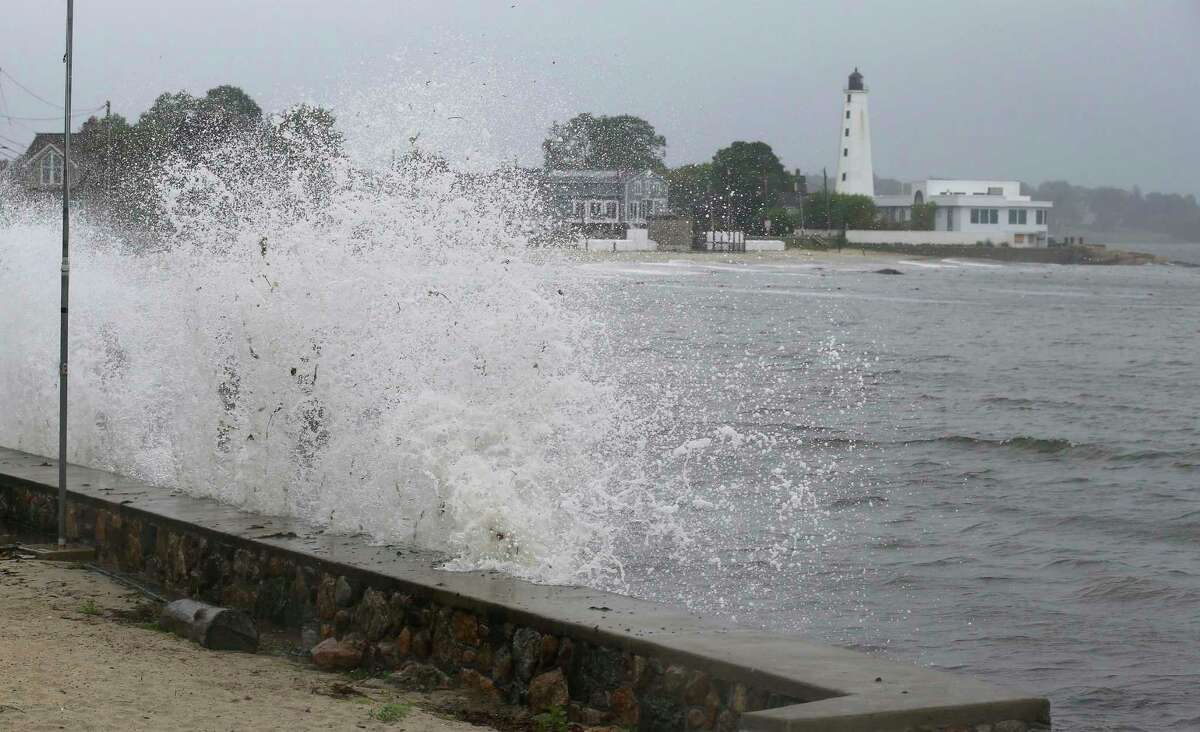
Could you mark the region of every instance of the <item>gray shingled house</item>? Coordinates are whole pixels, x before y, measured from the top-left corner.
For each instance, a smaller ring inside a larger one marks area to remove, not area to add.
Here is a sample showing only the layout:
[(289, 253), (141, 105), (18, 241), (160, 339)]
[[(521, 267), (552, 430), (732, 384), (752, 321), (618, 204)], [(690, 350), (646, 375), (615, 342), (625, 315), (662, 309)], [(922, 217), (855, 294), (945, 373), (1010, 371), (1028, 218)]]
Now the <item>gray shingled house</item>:
[(650, 217), (667, 213), (668, 184), (662, 176), (650, 171), (590, 170), (555, 170), (547, 173), (547, 189), (554, 210), (564, 222), (585, 229), (596, 231), (622, 232), (626, 229), (645, 227)]
[[(64, 133), (37, 133), (24, 154), (12, 162), (7, 172), (17, 177), (25, 188), (32, 191), (56, 191), (61, 189), (64, 171)], [(78, 184), (81, 176), (81, 169), (73, 146), (71, 166), (72, 185)]]

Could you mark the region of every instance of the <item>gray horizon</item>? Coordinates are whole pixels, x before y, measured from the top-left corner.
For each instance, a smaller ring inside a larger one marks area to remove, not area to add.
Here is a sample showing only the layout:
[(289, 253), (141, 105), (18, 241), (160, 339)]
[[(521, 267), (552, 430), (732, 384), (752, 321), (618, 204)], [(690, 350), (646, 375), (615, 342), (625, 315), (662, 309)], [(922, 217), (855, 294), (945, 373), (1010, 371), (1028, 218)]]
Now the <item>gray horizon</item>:
[[(1021, 180), (1033, 184), (1049, 180), (1186, 194), (1198, 194), (1200, 98), (1194, 91), (1200, 62), (1200, 4), (1184, 0), (1145, 3), (1069, 0), (1046, 5), (1028, 0), (969, 6), (945, 0), (909, 5), (896, 2), (660, 2), (458, 2), (408, 7), (380, 0), (359, 0), (338, 4), (306, 0), (281, 5), (214, 0), (201, 7), (135, 0), (104, 4), (76, 3), (74, 108), (81, 112), (111, 99), (115, 111), (134, 121), (159, 93), (184, 89), (196, 94), (224, 82), (242, 87), (269, 112), (303, 100), (335, 106), (358, 86), (424, 77), (453, 88), (446, 105), (453, 113), (456, 97), (484, 119), (493, 146), (526, 165), (540, 164), (540, 144), (550, 124), (579, 112), (641, 115), (666, 136), (668, 165), (705, 161), (734, 140), (761, 140), (771, 145), (787, 167), (811, 173), (836, 168), (841, 89), (853, 67), (863, 71), (870, 93), (875, 172), (906, 181), (932, 176)], [(0, 143), (16, 149), (37, 131), (57, 130), (55, 104), (61, 104), (64, 3), (17, 0), (5, 8), (0, 40), (0, 98)], [(52, 103), (41, 102), (14, 84), (14, 78)]]

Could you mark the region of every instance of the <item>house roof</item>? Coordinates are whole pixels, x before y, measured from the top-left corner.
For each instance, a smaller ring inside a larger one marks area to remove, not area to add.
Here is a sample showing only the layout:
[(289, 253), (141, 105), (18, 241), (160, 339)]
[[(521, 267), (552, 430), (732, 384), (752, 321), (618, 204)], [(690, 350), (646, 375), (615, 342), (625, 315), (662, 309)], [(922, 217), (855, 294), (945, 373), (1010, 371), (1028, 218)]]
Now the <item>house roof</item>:
[(568, 195), (606, 197), (621, 197), (624, 192), (624, 184), (630, 179), (647, 175), (660, 178), (651, 171), (629, 170), (553, 170), (548, 173), (548, 182), (551, 189), (556, 193)]
[(27, 160), (39, 153), (48, 145), (53, 145), (57, 150), (61, 152), (65, 145), (63, 133), (42, 132), (38, 132), (28, 147), (22, 158)]

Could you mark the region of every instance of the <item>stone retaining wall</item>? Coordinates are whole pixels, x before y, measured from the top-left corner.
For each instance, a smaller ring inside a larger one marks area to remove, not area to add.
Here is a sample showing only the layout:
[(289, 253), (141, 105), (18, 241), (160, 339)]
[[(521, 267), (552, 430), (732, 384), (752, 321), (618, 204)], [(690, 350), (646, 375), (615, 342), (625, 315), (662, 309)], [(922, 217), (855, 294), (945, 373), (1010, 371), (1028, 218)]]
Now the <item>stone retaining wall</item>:
[[(67, 530), (69, 540), (95, 542), (100, 565), (140, 577), (169, 593), (245, 610), (262, 620), (283, 627), (315, 626), (324, 640), (316, 652), (328, 668), (391, 671), (412, 660), (430, 665), (460, 683), (498, 701), (529, 706), (534, 713), (561, 706), (574, 722), (647, 730), (736, 730), (739, 713), (796, 703), (796, 699), (710, 677), (706, 672), (510, 622), (502, 613), (478, 613), (441, 605), (381, 577), (351, 573), (261, 547), (250, 547), (204, 535), (201, 531), (87, 502), (68, 501)], [(57, 525), (56, 499), (39, 491), (10, 487), (0, 490), (0, 514), (41, 530), (53, 531)]]
[[(510, 579), (480, 580), (430, 569), (428, 563), (393, 558), (358, 561), (337, 546), (359, 546), (351, 537), (313, 549), (282, 520), (247, 514), (211, 501), (166, 495), (165, 491), (110, 474), (70, 466), (69, 482), (81, 491), (68, 493), (67, 530), (69, 540), (95, 543), (100, 565), (139, 577), (170, 594), (238, 608), (276, 626), (302, 629), (312, 638), (314, 663), (330, 669), (403, 670), (403, 674), (456, 682), (494, 700), (527, 706), (534, 712), (560, 708), (582, 725), (644, 730), (875, 730), (937, 732), (1023, 732), (1038, 725), (1008, 718), (1049, 721), (1045, 700), (1003, 694), (965, 679), (948, 677), (908, 666), (773, 635), (716, 626), (698, 636), (689, 634), (694, 622), (670, 608), (579, 588), (542, 588)], [(0, 516), (52, 533), (57, 519), (52, 463), (0, 447)], [(866, 696), (893, 693), (879, 683), (849, 684), (878, 673), (896, 685), (895, 702), (867, 701)], [(343, 561), (326, 560), (313, 552), (337, 554)]]

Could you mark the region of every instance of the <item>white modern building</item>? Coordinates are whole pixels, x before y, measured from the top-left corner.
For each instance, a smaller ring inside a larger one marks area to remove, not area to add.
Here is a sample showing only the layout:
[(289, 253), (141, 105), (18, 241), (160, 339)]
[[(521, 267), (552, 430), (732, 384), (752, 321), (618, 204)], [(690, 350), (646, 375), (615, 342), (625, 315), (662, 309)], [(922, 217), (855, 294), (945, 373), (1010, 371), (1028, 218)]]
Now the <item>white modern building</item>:
[(953, 243), (967, 244), (981, 242), (1020, 247), (1047, 246), (1049, 212), (1053, 203), (1046, 201), (1035, 201), (1020, 192), (1020, 184), (1015, 181), (929, 179), (904, 185), (904, 194), (875, 196), (876, 207), (884, 221), (901, 223), (910, 220), (913, 205), (933, 203), (936, 207), (934, 213), (934, 232), (958, 232), (959, 236), (941, 236), (938, 240), (962, 239)]
[(863, 75), (855, 68), (843, 93), (845, 98), (839, 136), (840, 143), (835, 189), (836, 193), (874, 196), (874, 180), (869, 119), (868, 92), (863, 83)]

